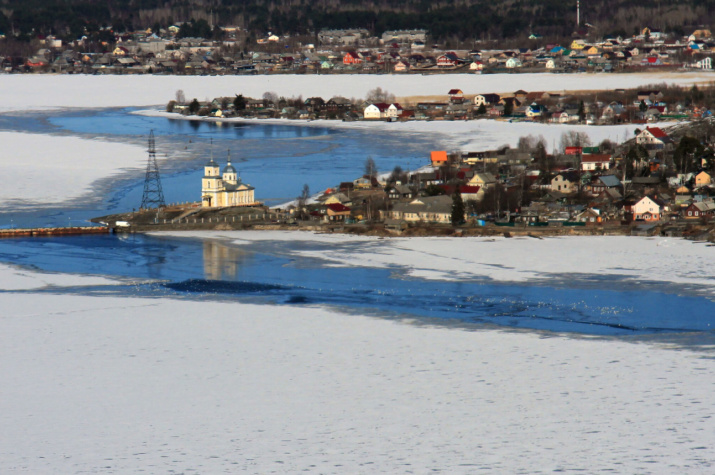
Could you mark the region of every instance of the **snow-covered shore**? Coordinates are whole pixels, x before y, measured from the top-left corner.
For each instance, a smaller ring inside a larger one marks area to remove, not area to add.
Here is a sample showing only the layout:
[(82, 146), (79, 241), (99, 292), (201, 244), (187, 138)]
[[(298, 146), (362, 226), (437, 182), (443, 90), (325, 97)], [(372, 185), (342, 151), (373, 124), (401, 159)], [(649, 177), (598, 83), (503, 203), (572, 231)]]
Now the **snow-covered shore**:
[[(545, 138), (548, 151), (553, 152), (559, 149), (562, 135), (572, 131), (585, 133), (594, 145), (606, 139), (619, 143), (633, 137), (634, 131), (643, 125), (630, 124), (607, 126), (597, 126), (566, 124), (546, 124), (531, 122), (512, 122), (488, 119), (464, 121), (413, 121), (401, 122), (363, 121), (317, 120), (272, 119), (220, 118), (189, 116), (148, 109), (135, 111), (134, 114), (156, 117), (164, 117), (182, 120), (197, 120), (226, 123), (235, 122), (260, 125), (273, 124), (288, 125), (300, 127), (322, 127), (394, 133), (406, 137), (430, 134), (437, 137), (443, 148), (450, 151), (473, 151), (494, 149), (504, 145), (516, 146), (520, 137), (532, 136)], [(672, 123), (662, 123), (657, 125), (665, 127)], [(427, 150), (424, 163), (429, 163)]]
[(556, 74), (546, 73), (477, 75), (473, 74), (441, 75), (282, 75), (236, 76), (72, 75), (0, 75), (0, 111), (41, 110), (59, 108), (93, 108), (162, 105), (173, 99), (176, 90), (183, 90), (187, 98), (202, 99), (239, 94), (259, 98), (266, 92), (273, 92), (286, 97), (338, 96), (364, 98), (369, 90), (380, 87), (401, 97), (442, 95), (452, 88), (459, 88), (466, 94), (491, 93), (510, 93), (520, 89), (531, 91), (569, 91), (629, 88), (662, 83), (686, 85), (713, 81), (712, 73), (700, 71), (681, 73), (659, 71), (650, 73), (618, 74)]
[[(323, 308), (258, 306), (238, 303), (23, 293), (0, 291), (0, 422), (0, 472), (55, 473), (217, 472), (284, 473), (392, 473), (440, 471), (449, 473), (570, 471), (636, 473), (710, 473), (715, 465), (714, 360), (699, 352), (667, 349), (658, 344), (542, 335), (537, 333), (433, 327), (415, 322), (336, 313)], [(22, 288), (14, 269), (0, 267), (0, 289)]]

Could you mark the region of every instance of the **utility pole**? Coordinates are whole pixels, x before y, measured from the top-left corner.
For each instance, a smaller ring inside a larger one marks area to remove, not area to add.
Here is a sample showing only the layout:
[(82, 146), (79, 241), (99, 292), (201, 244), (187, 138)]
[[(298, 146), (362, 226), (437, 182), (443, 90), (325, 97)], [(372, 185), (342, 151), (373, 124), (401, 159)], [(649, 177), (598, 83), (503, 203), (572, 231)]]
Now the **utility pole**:
[(155, 142), (153, 129), (151, 129), (148, 143), (148, 157), (147, 166), (142, 199), (140, 209), (160, 208), (164, 208), (166, 205), (161, 184), (158, 166), (156, 159)]

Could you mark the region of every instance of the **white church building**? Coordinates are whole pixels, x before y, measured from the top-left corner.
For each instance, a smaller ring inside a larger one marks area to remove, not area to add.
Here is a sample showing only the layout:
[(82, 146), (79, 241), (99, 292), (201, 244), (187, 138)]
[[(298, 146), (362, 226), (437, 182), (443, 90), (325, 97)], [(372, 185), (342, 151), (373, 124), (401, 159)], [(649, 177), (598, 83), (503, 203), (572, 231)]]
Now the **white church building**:
[(230, 155), (227, 164), (222, 173), (220, 173), (220, 167), (212, 158), (205, 166), (205, 173), (202, 179), (202, 207), (213, 207), (252, 206), (261, 205), (254, 199), (254, 188), (251, 186), (242, 182), (235, 169), (231, 164)]

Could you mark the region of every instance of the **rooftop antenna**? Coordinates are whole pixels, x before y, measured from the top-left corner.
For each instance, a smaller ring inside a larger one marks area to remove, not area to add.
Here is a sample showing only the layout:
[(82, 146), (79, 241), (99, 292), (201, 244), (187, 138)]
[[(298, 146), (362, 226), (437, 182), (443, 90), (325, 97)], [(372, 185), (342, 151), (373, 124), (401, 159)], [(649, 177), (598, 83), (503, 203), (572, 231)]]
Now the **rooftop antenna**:
[(152, 128), (148, 142), (148, 160), (141, 205), (140, 209), (163, 208), (166, 206), (161, 184), (159, 171), (156, 159), (155, 142), (154, 134)]

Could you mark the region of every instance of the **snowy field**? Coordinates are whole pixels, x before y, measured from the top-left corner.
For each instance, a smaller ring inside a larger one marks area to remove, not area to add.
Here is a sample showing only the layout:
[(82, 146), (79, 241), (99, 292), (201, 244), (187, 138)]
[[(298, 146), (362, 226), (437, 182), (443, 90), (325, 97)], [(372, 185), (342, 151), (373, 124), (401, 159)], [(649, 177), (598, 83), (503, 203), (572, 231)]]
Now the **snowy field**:
[(437, 75), (277, 75), (241, 76), (142, 76), (28, 75), (0, 75), (0, 111), (37, 110), (52, 108), (120, 107), (131, 106), (163, 105), (174, 98), (177, 90), (183, 90), (187, 98), (210, 99), (220, 96), (233, 96), (237, 94), (259, 98), (266, 92), (273, 92), (286, 97), (305, 97), (320, 96), (326, 98), (336, 95), (352, 98), (364, 98), (369, 90), (380, 87), (400, 97), (444, 95), (452, 88), (461, 88), (465, 94), (492, 93), (510, 93), (520, 89), (531, 91), (566, 91), (629, 88), (662, 83), (687, 85), (714, 81), (715, 75), (711, 72), (698, 71), (685, 73), (663, 72), (624, 74), (553, 74), (549, 73), (480, 75), (472, 74)]
[[(715, 361), (709, 353), (665, 348), (660, 344), (543, 335), (538, 333), (434, 327), (413, 321), (340, 314), (322, 308), (257, 306), (245, 304), (139, 298), (99, 297), (6, 291), (22, 287), (17, 270), (0, 266), (0, 424), (0, 473), (61, 473), (409, 473), (544, 473), (558, 471), (634, 473), (712, 473), (715, 468), (715, 379)], [(37, 276), (28, 285), (33, 288), (47, 276)]]

